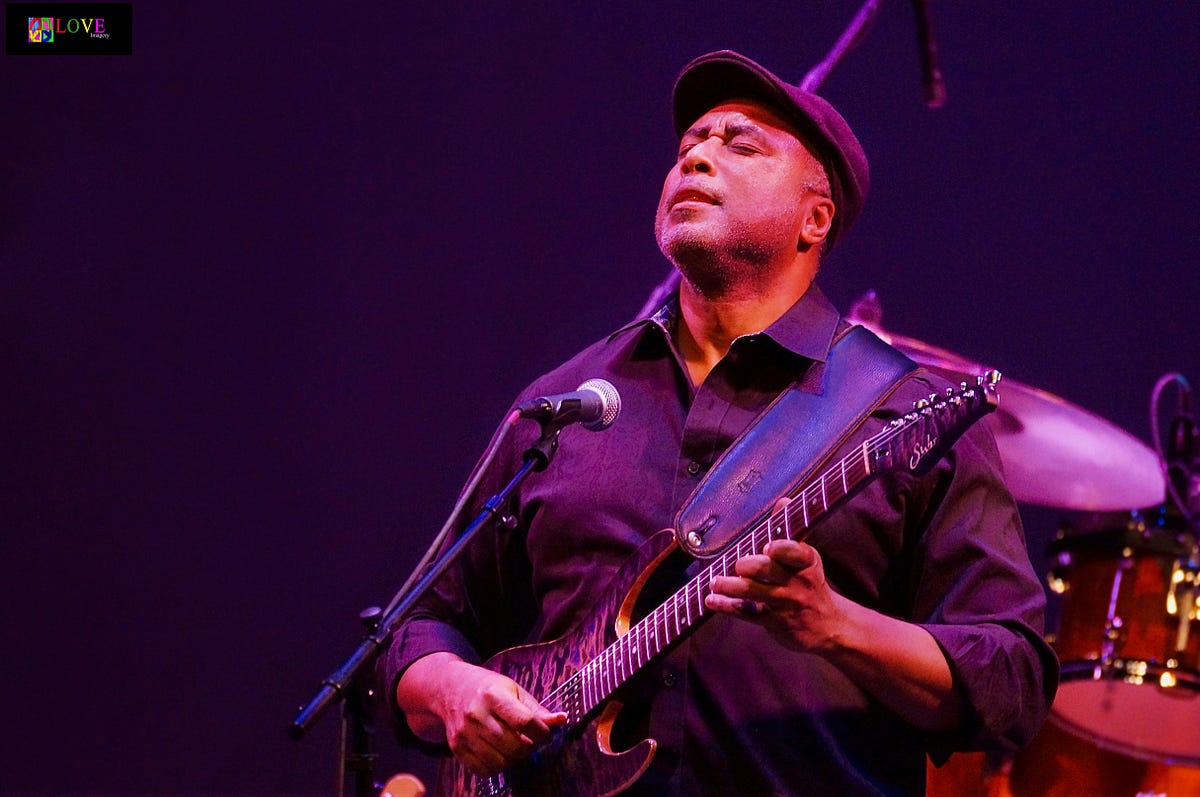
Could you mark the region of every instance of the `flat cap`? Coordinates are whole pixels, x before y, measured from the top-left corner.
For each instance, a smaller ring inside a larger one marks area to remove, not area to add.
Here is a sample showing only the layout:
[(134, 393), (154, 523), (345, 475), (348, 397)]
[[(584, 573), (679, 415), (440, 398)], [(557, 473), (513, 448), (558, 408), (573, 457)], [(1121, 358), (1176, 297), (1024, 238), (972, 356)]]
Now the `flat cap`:
[(685, 67), (675, 82), (672, 103), (675, 132), (680, 137), (701, 115), (722, 102), (739, 98), (755, 99), (777, 109), (785, 119), (792, 121), (828, 172), (833, 200), (836, 209), (828, 239), (830, 245), (850, 227), (861, 212), (869, 187), (869, 170), (867, 158), (858, 140), (843, 117), (823, 98), (783, 80), (751, 59), (732, 50), (723, 50), (697, 57)]

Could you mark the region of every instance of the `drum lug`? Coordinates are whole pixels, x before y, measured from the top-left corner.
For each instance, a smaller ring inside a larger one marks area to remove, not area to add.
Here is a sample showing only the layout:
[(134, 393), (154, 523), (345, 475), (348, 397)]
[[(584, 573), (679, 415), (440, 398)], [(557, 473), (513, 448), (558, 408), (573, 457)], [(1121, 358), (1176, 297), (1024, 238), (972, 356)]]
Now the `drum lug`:
[(1200, 606), (1200, 572), (1194, 566), (1194, 556), (1186, 563), (1176, 560), (1172, 573), (1166, 603), (1167, 614), (1178, 618), (1176, 631), (1175, 648), (1176, 653), (1184, 653), (1188, 647), (1191, 622), (1196, 620)]
[(1068, 576), (1073, 564), (1073, 558), (1070, 551), (1064, 549), (1058, 552), (1055, 566), (1050, 569), (1047, 575), (1047, 585), (1054, 594), (1063, 595), (1068, 591), (1070, 585)]
[(1196, 620), (1200, 611), (1200, 572), (1187, 563), (1177, 560), (1173, 567), (1167, 599), (1167, 613), (1172, 616), (1177, 616), (1190, 621)]
[(1111, 665), (1116, 659), (1116, 653), (1121, 648), (1124, 641), (1124, 625), (1123, 620), (1119, 615), (1114, 615), (1106, 622), (1104, 634), (1104, 643), (1101, 647), (1101, 660), (1107, 665)]

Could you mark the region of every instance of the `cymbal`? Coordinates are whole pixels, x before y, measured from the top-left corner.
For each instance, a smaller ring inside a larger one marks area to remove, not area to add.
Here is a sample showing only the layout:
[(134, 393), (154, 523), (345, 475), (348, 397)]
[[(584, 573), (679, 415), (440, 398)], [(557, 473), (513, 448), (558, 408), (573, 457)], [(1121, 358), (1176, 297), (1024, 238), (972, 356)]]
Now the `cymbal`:
[[(1102, 512), (1127, 510), (1163, 504), (1165, 497), (1165, 482), (1158, 457), (1152, 449), (1133, 436), (1108, 421), (1053, 394), (1005, 377), (999, 387), (1000, 402), (997, 410), (984, 418), (994, 432), (1008, 486), (1018, 501), (1073, 510)], [(971, 379), (987, 370), (985, 366), (928, 343), (886, 331), (852, 312), (850, 319), (865, 326), (919, 364), (956, 382)]]

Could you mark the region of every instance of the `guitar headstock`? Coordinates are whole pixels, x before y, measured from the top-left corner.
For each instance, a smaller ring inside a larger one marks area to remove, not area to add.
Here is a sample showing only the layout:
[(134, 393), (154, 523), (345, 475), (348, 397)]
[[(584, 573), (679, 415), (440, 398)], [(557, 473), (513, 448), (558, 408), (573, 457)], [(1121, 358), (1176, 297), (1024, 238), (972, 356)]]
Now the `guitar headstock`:
[(998, 371), (990, 370), (976, 378), (974, 385), (963, 381), (958, 388), (950, 388), (943, 394), (933, 394), (915, 403), (912, 411), (890, 422), (885, 429), (871, 440), (874, 464), (877, 469), (906, 469), (918, 473), (929, 468), (950, 448), (972, 423), (995, 409), (999, 402), (997, 387), (1002, 377)]

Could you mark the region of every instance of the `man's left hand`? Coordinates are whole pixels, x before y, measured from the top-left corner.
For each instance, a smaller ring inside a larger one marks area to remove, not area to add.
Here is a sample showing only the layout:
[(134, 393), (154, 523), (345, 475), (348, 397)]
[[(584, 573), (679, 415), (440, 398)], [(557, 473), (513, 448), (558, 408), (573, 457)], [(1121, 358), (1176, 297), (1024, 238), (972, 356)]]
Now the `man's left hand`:
[(775, 540), (766, 545), (762, 554), (743, 557), (734, 564), (734, 575), (714, 577), (711, 587), (712, 591), (706, 598), (706, 606), (715, 611), (732, 615), (760, 624), (789, 649), (817, 652), (833, 652), (839, 645), (838, 635), (844, 631), (843, 598), (835, 593), (826, 581), (820, 555), (808, 544), (791, 540)]

